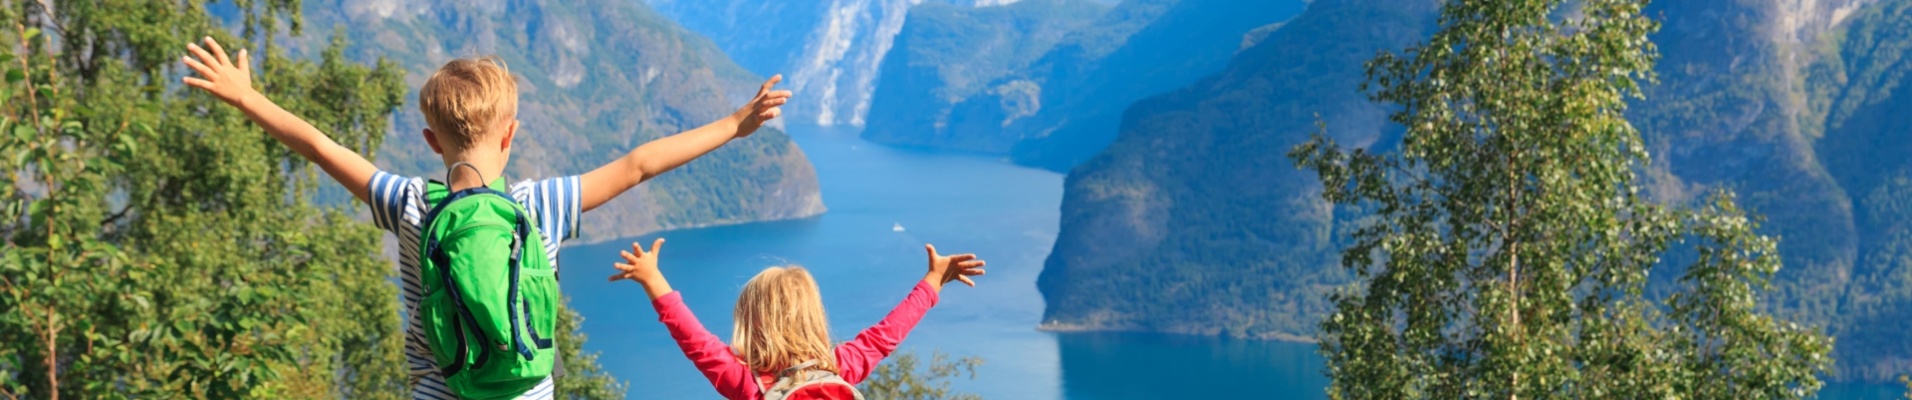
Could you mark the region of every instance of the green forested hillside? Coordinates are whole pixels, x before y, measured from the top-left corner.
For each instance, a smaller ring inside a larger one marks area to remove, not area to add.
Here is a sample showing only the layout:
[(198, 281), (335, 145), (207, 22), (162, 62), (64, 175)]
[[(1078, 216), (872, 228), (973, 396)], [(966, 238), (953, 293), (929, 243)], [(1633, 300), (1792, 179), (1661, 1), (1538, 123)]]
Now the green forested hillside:
[[(442, 62), (460, 56), (499, 55), (520, 78), (522, 128), (508, 173), (516, 180), (586, 172), (645, 142), (715, 120), (733, 110), (762, 82), (730, 61), (709, 40), (681, 28), (639, 2), (612, 0), (567, 1), (523, 0), (478, 3), (433, 0), (420, 2), (323, 0), (303, 2), (307, 25), (321, 32), (339, 28), (359, 44), (346, 53), (352, 59), (390, 58), (407, 72), (407, 107), (397, 112), (391, 138), (379, 153), (378, 164), (401, 174), (435, 176), (443, 173), (441, 162), (419, 135), (425, 124), (415, 108), (416, 89)], [(581, 236), (586, 241), (606, 240), (669, 228), (804, 217), (824, 211), (813, 170), (801, 151), (782, 133), (768, 128), (654, 180), (592, 213), (591, 223), (583, 224)], [(316, 43), (307, 38), (294, 46), (310, 50)]]
[[(1912, 227), (1912, 124), (1912, 94), (1900, 84), (1912, 69), (1912, 0), (1850, 0), (1798, 3), (1775, 0), (1655, 1), (1647, 11), (1665, 24), (1652, 38), (1660, 48), (1659, 79), (1627, 113), (1645, 138), (1653, 163), (1643, 172), (1647, 194), (1662, 202), (1690, 202), (1712, 189), (1732, 190), (1751, 213), (1765, 217), (1762, 232), (1777, 237), (1784, 262), (1764, 303), (1782, 317), (1823, 327), (1835, 337), (1835, 380), (1882, 380), (1912, 371)], [(1334, 229), (1361, 213), (1317, 203), (1313, 178), (1294, 173), (1276, 156), (1300, 141), (1319, 116), (1339, 142), (1366, 146), (1389, 130), (1378, 108), (1360, 99), (1358, 74), (1372, 50), (1342, 57), (1317, 46), (1378, 45), (1372, 29), (1409, 23), (1326, 23), (1322, 19), (1361, 20), (1351, 15), (1432, 12), (1407, 1), (1359, 2), (1323, 0), (1237, 56), (1228, 70), (1186, 89), (1136, 103), (1128, 109), (1117, 141), (1069, 176), (1061, 233), (1040, 285), (1050, 302), (1046, 321), (1054, 328), (1139, 329), (1271, 337), (1308, 334), (1321, 314), (1304, 300), (1339, 281), (1321, 248), (1333, 248)], [(1678, 275), (1655, 272), (1662, 283)], [(1115, 296), (1107, 293), (1149, 293), (1141, 296)]]
[(1020, 69), (1049, 51), (1065, 35), (1094, 20), (1108, 8), (1085, 0), (1029, 0), (1003, 6), (975, 8), (931, 2), (913, 7), (882, 66), (863, 137), (881, 143), (1000, 153), (1007, 152), (1015, 137), (1002, 138), (1002, 126), (1008, 122), (1002, 114), (970, 114), (954, 107), (970, 97), (985, 96), (1003, 97), (1009, 120), (1035, 109), (1041, 87), (1013, 84), (995, 85), (991, 82)]

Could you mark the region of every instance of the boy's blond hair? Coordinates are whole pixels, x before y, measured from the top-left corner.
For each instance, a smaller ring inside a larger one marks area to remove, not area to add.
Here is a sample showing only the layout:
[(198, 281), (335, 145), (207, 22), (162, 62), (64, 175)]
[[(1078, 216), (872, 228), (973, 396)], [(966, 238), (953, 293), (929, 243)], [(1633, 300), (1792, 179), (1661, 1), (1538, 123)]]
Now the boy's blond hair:
[(474, 58), (463, 58), (450, 61), (435, 72), (426, 82), (420, 92), (419, 107), (440, 145), (450, 150), (467, 150), (480, 140), (491, 137), (505, 126), (502, 122), (515, 117), (518, 103), (516, 81), (500, 59), (494, 56)]
[(827, 321), (817, 284), (809, 273), (800, 266), (766, 268), (746, 283), (734, 309), (733, 352), (757, 372), (774, 372), (812, 360), (816, 361), (815, 369), (839, 373), (829, 338)]

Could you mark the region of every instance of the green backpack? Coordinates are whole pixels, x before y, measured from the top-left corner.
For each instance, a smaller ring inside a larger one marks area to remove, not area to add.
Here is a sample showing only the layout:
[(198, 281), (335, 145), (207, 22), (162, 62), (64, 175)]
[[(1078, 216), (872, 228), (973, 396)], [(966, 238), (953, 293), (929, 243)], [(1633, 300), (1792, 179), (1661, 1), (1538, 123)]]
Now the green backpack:
[(553, 342), (559, 295), (555, 274), (543, 250), (542, 238), (523, 207), (502, 190), (502, 179), (489, 186), (451, 192), (440, 182), (429, 182), (426, 192), (427, 200), (435, 205), (423, 218), (425, 249), (420, 277), (426, 292), (417, 310), (424, 319), (426, 339), (449, 389), (464, 399), (509, 399), (526, 392), (553, 373), (556, 354)]

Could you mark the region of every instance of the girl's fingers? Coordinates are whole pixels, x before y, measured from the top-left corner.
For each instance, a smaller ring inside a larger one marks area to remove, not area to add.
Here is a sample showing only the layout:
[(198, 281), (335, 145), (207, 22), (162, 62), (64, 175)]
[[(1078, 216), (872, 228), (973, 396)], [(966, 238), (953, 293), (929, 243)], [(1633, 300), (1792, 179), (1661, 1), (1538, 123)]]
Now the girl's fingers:
[(959, 276), (980, 276), (986, 274), (986, 270), (978, 268), (976, 269), (968, 269), (962, 270), (959, 274)]
[(635, 265), (639, 260), (638, 256), (635, 255), (628, 251), (620, 251), (620, 254), (624, 260)]
[(183, 62), (190, 68), (204, 77), (208, 79), (215, 79), (219, 76), (210, 68), (197, 60), (187, 57), (182, 57)]
[(953, 264), (961, 264), (976, 259), (976, 256), (973, 254), (961, 254), (959, 255), (951, 256), (949, 261)]
[(986, 261), (982, 260), (971, 260), (957, 263), (958, 267), (966, 269), (971, 268), (977, 268), (982, 267), (986, 265)]
[(925, 247), (929, 257), (933, 259), (939, 256), (938, 255), (936, 249), (932, 244), (926, 244)]
[(781, 112), (780, 108), (773, 108), (769, 110), (764, 112), (759, 115), (759, 119), (765, 121), (772, 120), (780, 116)]
[(217, 62), (222, 65), (229, 67), (233, 65), (225, 50), (224, 50), (220, 44), (209, 36), (204, 38), (205, 43), (210, 47), (210, 49), (217, 58)]
[(975, 282), (965, 276), (960, 276), (956, 279), (971, 287), (975, 287)]
[(648, 254), (653, 256), (657, 255), (661, 252), (661, 248), (665, 242), (665, 238), (659, 238), (655, 240)]

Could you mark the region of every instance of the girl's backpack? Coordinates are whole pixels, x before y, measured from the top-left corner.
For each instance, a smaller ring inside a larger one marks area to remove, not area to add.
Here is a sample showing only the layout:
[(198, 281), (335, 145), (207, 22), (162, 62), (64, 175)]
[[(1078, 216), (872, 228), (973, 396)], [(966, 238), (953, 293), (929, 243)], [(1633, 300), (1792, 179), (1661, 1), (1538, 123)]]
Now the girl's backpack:
[(435, 205), (423, 218), (425, 247), (420, 277), (426, 292), (417, 310), (423, 318), (428, 345), (449, 388), (463, 399), (513, 398), (529, 390), (552, 373), (556, 356), (553, 343), (559, 294), (553, 269), (546, 259), (539, 233), (522, 206), (497, 187), (480, 187), (451, 192), (441, 183), (429, 182), (426, 199)]
[(811, 360), (780, 371), (774, 384), (767, 388), (762, 387), (759, 381), (759, 387), (763, 395), (763, 400), (864, 400), (862, 394), (851, 384), (836, 374), (828, 371), (808, 369), (818, 362)]

